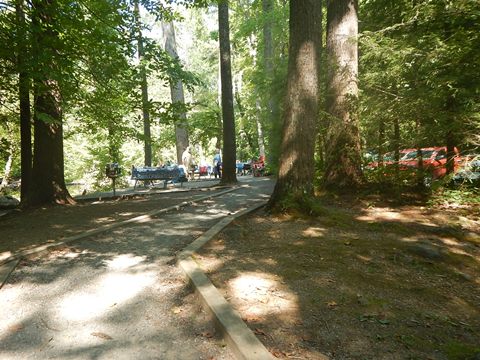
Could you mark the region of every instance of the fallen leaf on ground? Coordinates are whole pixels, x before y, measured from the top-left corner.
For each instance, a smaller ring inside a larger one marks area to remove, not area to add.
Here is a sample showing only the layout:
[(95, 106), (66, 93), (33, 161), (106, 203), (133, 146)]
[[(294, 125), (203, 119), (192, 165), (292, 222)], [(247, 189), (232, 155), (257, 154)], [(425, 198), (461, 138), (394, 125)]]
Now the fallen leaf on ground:
[(113, 338), (107, 334), (100, 332), (92, 332), (91, 335), (97, 337), (107, 340), (112, 340)]

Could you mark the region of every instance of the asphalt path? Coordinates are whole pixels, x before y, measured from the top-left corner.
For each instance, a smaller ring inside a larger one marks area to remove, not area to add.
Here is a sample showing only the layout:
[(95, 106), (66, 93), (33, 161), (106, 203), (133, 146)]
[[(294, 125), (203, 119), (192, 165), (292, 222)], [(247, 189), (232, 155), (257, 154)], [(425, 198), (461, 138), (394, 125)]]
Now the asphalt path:
[(175, 255), (225, 216), (243, 210), (268, 197), (273, 188), (273, 181), (266, 178), (251, 178), (244, 180), (240, 189), (179, 210), (148, 218), (141, 222), (114, 229), (108, 233), (81, 240), (21, 262), (0, 292), (0, 359), (232, 359), (233, 355), (214, 331), (211, 320), (201, 309), (180, 271), (175, 265)]

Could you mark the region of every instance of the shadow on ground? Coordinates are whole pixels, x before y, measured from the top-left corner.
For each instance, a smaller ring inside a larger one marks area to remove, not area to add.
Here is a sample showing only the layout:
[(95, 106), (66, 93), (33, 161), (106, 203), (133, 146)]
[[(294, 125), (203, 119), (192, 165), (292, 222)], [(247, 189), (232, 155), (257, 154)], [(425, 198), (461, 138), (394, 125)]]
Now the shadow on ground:
[[(212, 279), (238, 311), (250, 327), (276, 356), (284, 358), (322, 359), (323, 354), (335, 359), (473, 359), (479, 356), (480, 320), (480, 242), (478, 233), (463, 230), (452, 214), (428, 212), (412, 205), (394, 208), (341, 206), (337, 204), (325, 204), (322, 215), (313, 219), (277, 217), (261, 212), (232, 224), (201, 253), (200, 262), (209, 272)], [(478, 228), (478, 220), (469, 225)]]

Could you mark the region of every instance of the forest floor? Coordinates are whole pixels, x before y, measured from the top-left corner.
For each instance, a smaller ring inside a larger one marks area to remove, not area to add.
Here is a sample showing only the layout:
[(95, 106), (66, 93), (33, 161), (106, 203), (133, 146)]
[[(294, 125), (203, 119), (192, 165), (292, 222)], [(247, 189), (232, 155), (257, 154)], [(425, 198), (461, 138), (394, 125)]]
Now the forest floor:
[(275, 216), (261, 211), (235, 222), (205, 248), (197, 259), (214, 283), (258, 337), (276, 357), (298, 359), (342, 359), (480, 359), (480, 207), (478, 203), (462, 206), (445, 205), (427, 206), (424, 199), (414, 198), (392, 202), (372, 195), (360, 199), (349, 197), (325, 197), (320, 200), (322, 216), (307, 219), (294, 216)]
[[(428, 206), (424, 199), (412, 198), (398, 202), (375, 196), (365, 196), (361, 198), (324, 196), (320, 201), (322, 214), (314, 218), (295, 216), (273, 216), (262, 210), (236, 221), (204, 248), (197, 258), (212, 280), (257, 336), (277, 358), (322, 359), (326, 356), (334, 359), (480, 359), (480, 207), (478, 203), (463, 206), (443, 205)], [(44, 208), (18, 214), (9, 214), (0, 220), (0, 253), (29, 248), (40, 243), (56, 241), (89, 228), (136, 216), (158, 207), (160, 201), (164, 207), (189, 199), (190, 193), (177, 193), (163, 201), (159, 195), (135, 196), (121, 200), (82, 203), (76, 206)]]

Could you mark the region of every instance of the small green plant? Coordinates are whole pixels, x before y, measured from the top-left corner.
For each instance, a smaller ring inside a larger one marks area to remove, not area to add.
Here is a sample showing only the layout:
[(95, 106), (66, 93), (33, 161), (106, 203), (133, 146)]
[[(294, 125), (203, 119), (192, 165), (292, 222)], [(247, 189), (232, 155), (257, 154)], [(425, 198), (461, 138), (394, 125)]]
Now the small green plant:
[(441, 188), (440, 187), (437, 191), (433, 193), (429, 203), (431, 206), (443, 204), (467, 205), (468, 204), (480, 204), (480, 189), (474, 188), (461, 187), (457, 189)]
[(480, 347), (473, 347), (473, 346), (454, 341), (451, 341), (444, 345), (444, 350), (446, 353), (449, 360), (474, 360), (480, 356)]

